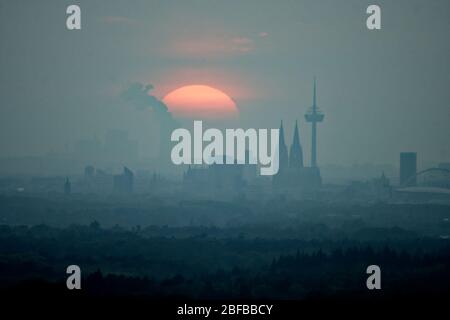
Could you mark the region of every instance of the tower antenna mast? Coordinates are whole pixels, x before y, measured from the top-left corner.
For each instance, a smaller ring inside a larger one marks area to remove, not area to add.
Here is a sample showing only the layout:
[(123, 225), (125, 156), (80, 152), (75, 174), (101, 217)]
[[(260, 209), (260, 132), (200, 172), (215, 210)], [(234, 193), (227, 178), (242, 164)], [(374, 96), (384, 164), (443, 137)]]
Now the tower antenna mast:
[(322, 122), (324, 118), (324, 114), (321, 112), (317, 106), (316, 99), (316, 79), (314, 76), (313, 99), (313, 105), (308, 110), (305, 115), (305, 121), (312, 123), (312, 132), (311, 155), (311, 167), (317, 167), (317, 123)]

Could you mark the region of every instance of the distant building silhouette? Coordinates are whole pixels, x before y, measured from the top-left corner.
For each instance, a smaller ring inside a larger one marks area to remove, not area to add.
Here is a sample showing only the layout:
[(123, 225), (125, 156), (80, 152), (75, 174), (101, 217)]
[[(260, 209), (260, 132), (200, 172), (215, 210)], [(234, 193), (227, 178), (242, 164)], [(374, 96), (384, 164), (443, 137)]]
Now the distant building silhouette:
[(96, 172), (96, 176), (99, 177), (103, 177), (108, 176), (108, 173), (101, 169), (98, 169), (97, 167)]
[(416, 172), (417, 174), (417, 156), (416, 152), (400, 152), (400, 186), (417, 186)]
[(382, 172), (382, 175), (378, 178), (372, 179), (371, 184), (373, 192), (378, 199), (383, 199), (390, 198), (392, 195), (392, 188), (390, 184), (390, 181), (386, 176), (384, 172)]
[[(244, 179), (244, 169), (250, 169), (256, 165), (236, 164), (233, 165), (215, 164), (204, 167), (193, 167), (189, 166), (187, 171), (183, 175), (183, 183), (185, 187), (190, 188), (222, 189), (235, 190), (240, 190), (246, 185), (246, 181)], [(226, 158), (224, 155), (224, 163), (226, 162)], [(245, 157), (249, 156), (248, 151)]]
[(303, 168), (304, 164), (303, 163), (303, 153), (302, 148), (300, 142), (298, 126), (298, 124), (296, 120), (293, 139), (293, 142), (290, 149), (289, 158), (289, 167), (292, 168)]
[(85, 167), (84, 172), (84, 177), (87, 179), (93, 179), (95, 174), (95, 168), (93, 166), (89, 165)]
[(64, 185), (64, 193), (67, 195), (71, 193), (71, 184), (68, 177), (67, 177), (65, 182)]
[(317, 188), (322, 184), (319, 167), (305, 167), (303, 161), (303, 153), (300, 141), (300, 136), (298, 126), (298, 122), (296, 121), (292, 142), (289, 154), (287, 152), (287, 148), (285, 143), (283, 123), (280, 126), (280, 135), (279, 139), (280, 145), (279, 149), (280, 151), (280, 155), (279, 170), (277, 174), (273, 176), (273, 186), (279, 188), (297, 188), (306, 189)]
[(114, 187), (114, 191), (122, 193), (129, 193), (133, 192), (134, 175), (132, 171), (128, 168), (124, 166), (122, 174), (116, 175), (114, 176), (113, 181)]
[(210, 176), (210, 174), (207, 168), (203, 167), (199, 167), (199, 168), (196, 167), (192, 168), (189, 164), (187, 171), (183, 173), (183, 183), (185, 187), (202, 186), (202, 187), (208, 185), (211, 183)]
[(312, 123), (312, 132), (311, 155), (311, 167), (317, 167), (317, 123), (322, 122), (324, 118), (324, 114), (321, 112), (317, 106), (316, 99), (316, 80), (314, 77), (313, 100), (313, 104), (312, 106), (305, 115), (305, 121)]
[(284, 171), (288, 166), (288, 154), (287, 147), (285, 142), (284, 133), (283, 122), (281, 121), (279, 132), (279, 169), (278, 173)]
[(297, 120), (295, 124), (294, 132), (291, 146), (288, 154), (285, 140), (283, 123), (281, 122), (279, 133), (279, 171), (273, 178), (273, 184), (275, 187), (288, 188), (294, 188), (309, 189), (319, 187), (322, 183), (320, 171), (317, 165), (317, 123), (322, 122), (324, 118), (324, 115), (317, 106), (316, 81), (314, 77), (313, 98), (313, 105), (310, 107), (305, 115), (305, 120), (312, 124), (311, 160), (311, 166), (305, 168), (303, 158), (303, 150), (301, 145), (299, 129)]

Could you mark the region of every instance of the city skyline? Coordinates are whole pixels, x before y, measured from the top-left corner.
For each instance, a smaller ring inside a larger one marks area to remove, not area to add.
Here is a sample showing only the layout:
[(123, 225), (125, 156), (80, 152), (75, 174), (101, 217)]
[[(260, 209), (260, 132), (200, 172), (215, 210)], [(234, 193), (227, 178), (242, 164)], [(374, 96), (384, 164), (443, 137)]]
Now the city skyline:
[[(131, 83), (140, 83), (153, 86), (149, 93), (160, 101), (169, 93), (185, 85), (196, 84), (208, 85), (225, 93), (235, 101), (240, 114), (237, 119), (214, 122), (214, 126), (250, 128), (278, 128), (280, 120), (297, 119), (305, 158), (310, 159), (311, 135), (303, 116), (311, 105), (313, 78), (317, 75), (318, 89), (317, 105), (328, 115), (318, 133), (318, 155), (320, 164), (347, 166), (364, 163), (398, 165), (398, 152), (417, 151), (419, 162), (428, 163), (450, 162), (450, 148), (445, 138), (450, 135), (448, 105), (450, 97), (446, 85), (450, 79), (449, 47), (445, 32), (447, 3), (440, 0), (427, 5), (420, 1), (379, 2), (384, 11), (382, 31), (369, 31), (365, 26), (366, 1), (347, 1), (337, 8), (327, 2), (299, 1), (277, 4), (272, 1), (250, 1), (239, 4), (240, 11), (233, 10), (237, 3), (221, 2), (215, 5), (193, 1), (188, 4), (180, 2), (176, 9), (161, 2), (136, 1), (131, 7), (119, 1), (110, 1), (107, 6), (82, 1), (83, 30), (71, 32), (65, 29), (65, 6), (56, 1), (40, 7), (33, 3), (17, 1), (3, 3), (1, 35), (7, 49), (0, 54), (2, 71), (0, 144), (3, 158), (63, 153), (77, 141), (103, 137), (108, 131), (117, 129), (129, 132), (130, 139), (138, 141), (140, 156), (144, 159), (157, 157), (160, 118), (148, 108), (139, 108), (122, 98), (122, 94)], [(294, 128), (293, 120), (285, 125), (286, 136), (291, 138)], [(250, 14), (257, 9), (264, 9), (260, 15)]]

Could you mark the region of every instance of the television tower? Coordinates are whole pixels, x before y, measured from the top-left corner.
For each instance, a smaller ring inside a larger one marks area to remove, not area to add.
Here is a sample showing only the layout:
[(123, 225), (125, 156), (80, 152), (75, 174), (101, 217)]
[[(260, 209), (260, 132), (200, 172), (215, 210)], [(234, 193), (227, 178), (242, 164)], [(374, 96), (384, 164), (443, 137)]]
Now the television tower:
[(311, 156), (311, 167), (317, 167), (317, 157), (316, 153), (317, 147), (317, 138), (316, 127), (318, 122), (322, 122), (324, 118), (324, 114), (319, 110), (316, 104), (316, 80), (314, 76), (313, 102), (313, 105), (308, 110), (305, 115), (306, 122), (311, 122), (312, 126), (312, 133)]

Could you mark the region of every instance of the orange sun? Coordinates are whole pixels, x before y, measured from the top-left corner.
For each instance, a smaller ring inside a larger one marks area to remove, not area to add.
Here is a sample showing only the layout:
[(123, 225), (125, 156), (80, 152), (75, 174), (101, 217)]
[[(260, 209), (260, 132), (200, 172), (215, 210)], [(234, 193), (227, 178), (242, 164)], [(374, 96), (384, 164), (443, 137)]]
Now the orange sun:
[(238, 116), (238, 110), (236, 105), (232, 99), (225, 93), (217, 89), (204, 85), (187, 85), (189, 86), (184, 86), (170, 92), (163, 99), (164, 103), (168, 106), (169, 111), (176, 116), (188, 118), (205, 119), (232, 118)]

